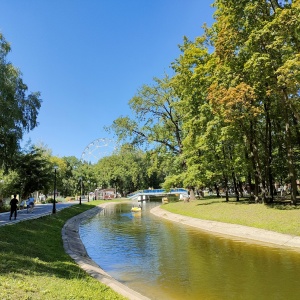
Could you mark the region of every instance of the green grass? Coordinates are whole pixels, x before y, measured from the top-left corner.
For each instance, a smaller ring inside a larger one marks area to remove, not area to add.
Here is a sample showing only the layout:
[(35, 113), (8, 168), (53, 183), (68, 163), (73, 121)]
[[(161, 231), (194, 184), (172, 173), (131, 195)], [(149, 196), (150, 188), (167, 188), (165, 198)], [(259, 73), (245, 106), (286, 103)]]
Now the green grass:
[(211, 220), (242, 225), (275, 231), (276, 232), (300, 236), (300, 228), (299, 224), (300, 218), (300, 207), (288, 205), (284, 206), (279, 204), (278, 205), (250, 204), (246, 201), (237, 202), (233, 199), (226, 203), (223, 199), (208, 198), (203, 200), (194, 200), (188, 203), (179, 202), (171, 203), (162, 206), (162, 208), (170, 212), (183, 215), (206, 220)]
[(93, 207), (105, 201), (94, 201), (80, 205), (75, 205), (69, 208), (64, 209), (56, 214), (7, 226), (0, 227), (0, 300), (11, 299), (61, 299), (65, 300), (70, 299), (126, 299), (108, 287), (90, 276), (86, 273), (65, 253), (61, 236), (61, 231), (66, 221), (72, 217)]

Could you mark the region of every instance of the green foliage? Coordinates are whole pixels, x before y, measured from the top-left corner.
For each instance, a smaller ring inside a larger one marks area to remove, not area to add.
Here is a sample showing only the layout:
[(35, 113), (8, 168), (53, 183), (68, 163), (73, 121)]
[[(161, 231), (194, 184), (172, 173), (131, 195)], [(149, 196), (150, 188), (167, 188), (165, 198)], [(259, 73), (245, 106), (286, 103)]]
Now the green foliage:
[(16, 171), (12, 171), (4, 172), (4, 170), (2, 169), (0, 169), (0, 199), (5, 198), (6, 198), (17, 192), (15, 189), (15, 182), (19, 180), (19, 177), (17, 172)]
[[(119, 140), (128, 141), (133, 145), (142, 146), (149, 150), (147, 155), (152, 164), (147, 164), (146, 168), (141, 171), (151, 176), (156, 175), (160, 178), (162, 174), (169, 174), (174, 172), (172, 170), (182, 171), (185, 167), (184, 159), (181, 155), (182, 151), (182, 140), (184, 136), (184, 131), (182, 130), (183, 116), (179, 111), (176, 106), (179, 100), (172, 85), (169, 77), (167, 75), (162, 79), (155, 78), (153, 86), (144, 85), (128, 103), (133, 113), (133, 118), (125, 117), (121, 117), (115, 120), (110, 128), (115, 132)], [(144, 185), (135, 181), (134, 185), (139, 184), (140, 188)]]
[(0, 32), (0, 165), (4, 167), (6, 171), (10, 168), (19, 149), (19, 143), (22, 138), (24, 133), (33, 129), (38, 125), (37, 120), (38, 112), (41, 105), (40, 93), (38, 92), (27, 94), (28, 86), (23, 82), (21, 72), (9, 62), (7, 62), (6, 57), (10, 51), (10, 46)]
[(18, 179), (15, 183), (15, 191), (19, 191), (22, 198), (26, 198), (35, 191), (43, 191), (46, 195), (53, 185), (54, 176), (53, 167), (50, 161), (50, 158), (46, 152), (42, 149), (33, 146), (27, 151), (19, 154), (15, 164), (15, 169), (18, 174)]
[(94, 169), (99, 185), (104, 188), (109, 187), (114, 187), (121, 195), (125, 195), (138, 189), (144, 189), (154, 185), (156, 176), (152, 174), (152, 176), (148, 176), (147, 171), (149, 164), (147, 157), (149, 157), (140, 150), (137, 150), (133, 145), (125, 144), (113, 155), (103, 158), (96, 164)]
[[(110, 128), (124, 144), (116, 153), (102, 159), (94, 166), (73, 157), (58, 158), (49, 156), (50, 166), (58, 165), (57, 187), (63, 195), (74, 195), (83, 189), (83, 194), (98, 187), (113, 187), (124, 195), (135, 190), (150, 187), (181, 187), (200, 188), (204, 186), (234, 187), (238, 201), (241, 184), (256, 185), (252, 192), (258, 197), (259, 189), (263, 195), (272, 194), (274, 183), (291, 183), (292, 202), (296, 203), (297, 180), (300, 169), (300, 54), (300, 0), (280, 2), (276, 0), (258, 1), (236, 1), (216, 0), (214, 4), (216, 21), (211, 28), (204, 26), (204, 34), (191, 41), (185, 37), (180, 47), (181, 55), (172, 63), (173, 75), (154, 79), (152, 85), (143, 85), (129, 102), (132, 117), (122, 116), (115, 120)], [(9, 83), (0, 80), (0, 146), (0, 163), (6, 163), (6, 172), (11, 165), (23, 131), (34, 128), (40, 103), (38, 94), (26, 95), (27, 88), (21, 80), (21, 75), (5, 58), (10, 49), (8, 43), (0, 35), (0, 78), (9, 78)], [(23, 191), (27, 193), (34, 188), (50, 190), (53, 185), (53, 172), (44, 172), (46, 168), (32, 164), (30, 156), (24, 156), (24, 162), (17, 174), (11, 173), (0, 187), (4, 194), (11, 188), (10, 182), (17, 181), (20, 188), (28, 172), (36, 183), (27, 181)], [(48, 174), (48, 184), (37, 186), (40, 174), (36, 176), (28, 170), (30, 165), (34, 171), (43, 169), (42, 175)], [(21, 103), (20, 115), (5, 113)]]

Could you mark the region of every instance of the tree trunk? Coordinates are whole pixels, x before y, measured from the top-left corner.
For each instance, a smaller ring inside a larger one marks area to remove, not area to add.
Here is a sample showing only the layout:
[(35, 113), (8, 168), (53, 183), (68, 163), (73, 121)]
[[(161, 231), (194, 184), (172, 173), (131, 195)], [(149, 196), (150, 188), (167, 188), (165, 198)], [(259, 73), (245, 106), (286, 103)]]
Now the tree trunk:
[(248, 172), (247, 181), (248, 181), (249, 189), (249, 193), (250, 195), (253, 191), (252, 186), (252, 179), (251, 174), (252, 173)]
[(194, 191), (194, 187), (190, 188), (189, 191), (190, 195), (188, 196), (190, 196), (190, 200), (195, 200), (196, 199)]
[(222, 175), (224, 176), (225, 190), (225, 194), (226, 202), (229, 202), (228, 187), (228, 179), (226, 175)]
[(244, 197), (244, 193), (242, 185), (242, 183), (239, 179), (237, 184), (238, 186), (238, 190), (241, 197)]
[(270, 198), (269, 202), (273, 204), (274, 196), (273, 185), (272, 166), (271, 168), (272, 162), (272, 129), (269, 108), (269, 100), (267, 104), (266, 102), (264, 105), (266, 116), (266, 141), (265, 145), (266, 159), (266, 173), (267, 185), (269, 192)]
[(218, 199), (220, 196), (219, 189), (216, 183), (214, 185)]
[(257, 145), (256, 146), (254, 134), (253, 124), (251, 121), (250, 126), (250, 133), (249, 142), (250, 154), (252, 165), (254, 172), (254, 177), (255, 185), (254, 192), (255, 202), (257, 203), (259, 200), (259, 185), (262, 180), (261, 181), (261, 176), (259, 160)]
[(289, 177), (291, 184), (291, 201), (292, 201), (294, 205), (296, 205), (297, 187), (296, 178), (297, 180), (296, 173), (296, 172), (293, 160), (294, 152), (293, 154), (292, 142), (290, 125), (287, 110), (288, 96), (285, 90), (284, 93), (285, 100), (283, 104), (283, 109), (285, 125), (286, 139), (287, 159), (289, 173)]
[(239, 201), (239, 194), (238, 190), (237, 185), (235, 174), (236, 173), (232, 172), (232, 177), (234, 185), (234, 189), (236, 197), (236, 201)]

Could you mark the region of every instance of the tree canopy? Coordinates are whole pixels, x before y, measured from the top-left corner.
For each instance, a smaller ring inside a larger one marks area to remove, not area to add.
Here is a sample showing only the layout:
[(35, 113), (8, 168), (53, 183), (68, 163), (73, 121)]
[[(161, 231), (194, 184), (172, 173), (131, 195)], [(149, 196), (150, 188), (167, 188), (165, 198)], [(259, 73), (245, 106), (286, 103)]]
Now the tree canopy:
[[(49, 165), (59, 165), (60, 169), (58, 186), (64, 194), (77, 192), (79, 180), (84, 180), (84, 189), (88, 190), (94, 187), (114, 187), (124, 195), (137, 189), (162, 186), (166, 188), (184, 186), (192, 190), (207, 187), (214, 187), (218, 193), (221, 188), (228, 198), (229, 190), (233, 191), (237, 200), (246, 192), (251, 193), (256, 200), (273, 201), (277, 186), (285, 184), (295, 204), (296, 196), (299, 191), (300, 111), (300, 0), (233, 1), (214, 0), (215, 22), (211, 27), (203, 26), (203, 34), (192, 41), (184, 36), (180, 56), (171, 64), (172, 72), (162, 78), (154, 78), (152, 84), (143, 85), (129, 101), (132, 114), (128, 116), (121, 116), (109, 127), (124, 144), (113, 155), (103, 158), (94, 166), (73, 157), (59, 158), (55, 157), (49, 158)], [(21, 73), (5, 59), (11, 47), (0, 34), (0, 163), (7, 168), (13, 166), (13, 158), (19, 147), (19, 142), (25, 132), (37, 126), (37, 117), (41, 102), (39, 93), (27, 94), (27, 87), (21, 79)], [(29, 153), (24, 156), (24, 161), (31, 161)], [(10, 178), (19, 175), (11, 172)]]
[(129, 102), (134, 117), (121, 117), (113, 122), (112, 128), (120, 139), (130, 137), (132, 143), (141, 143), (148, 146), (147, 150), (158, 170), (163, 168), (166, 172), (164, 186), (175, 186), (182, 185), (191, 187), (212, 186), (224, 188), (227, 196), (229, 188), (233, 189), (238, 200), (245, 190), (254, 194), (257, 201), (259, 193), (264, 201), (273, 201), (276, 184), (287, 185), (294, 203), (296, 199), (299, 168), (299, 153), (300, 139), (299, 124), (300, 108), (299, 104), (300, 62), (300, 1), (234, 1), (216, 0), (213, 5), (215, 9), (215, 22), (210, 29), (204, 25), (204, 34), (191, 41), (185, 38), (181, 47), (181, 55), (172, 64), (173, 74), (160, 80), (155, 78), (153, 86), (143, 86)]
[(7, 56), (10, 51), (10, 46), (1, 33), (0, 34), (0, 165), (8, 169), (12, 164), (14, 157), (19, 149), (19, 144), (23, 137), (23, 134), (35, 128), (38, 124), (37, 120), (38, 112), (41, 106), (40, 92), (28, 93), (28, 88), (22, 79), (22, 73), (7, 60)]

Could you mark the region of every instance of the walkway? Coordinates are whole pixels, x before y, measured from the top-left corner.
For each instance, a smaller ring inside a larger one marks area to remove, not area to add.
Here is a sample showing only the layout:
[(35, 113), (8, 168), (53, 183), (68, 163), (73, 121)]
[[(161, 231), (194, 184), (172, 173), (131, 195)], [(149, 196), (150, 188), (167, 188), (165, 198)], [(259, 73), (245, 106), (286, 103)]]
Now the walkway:
[[(36, 204), (32, 212), (33, 213), (27, 213), (27, 209), (21, 210), (22, 211), (19, 210), (17, 214), (17, 218), (15, 221), (12, 216), (12, 220), (9, 220), (10, 212), (8, 212), (0, 213), (0, 226), (13, 224), (27, 220), (31, 219), (35, 219), (44, 216), (52, 214), (53, 204), (49, 203), (50, 204)], [(61, 203), (57, 203), (56, 206), (56, 211), (59, 211), (63, 209), (72, 206), (70, 205), (78, 204), (78, 201), (71, 201), (73, 202)]]

